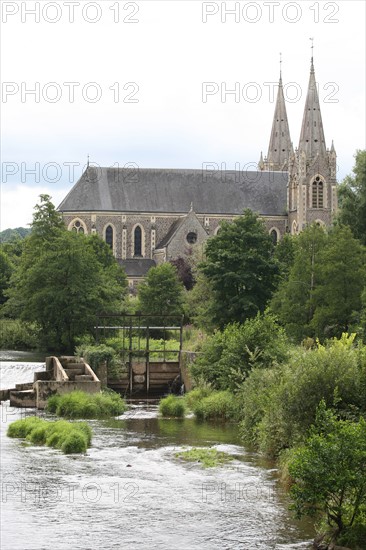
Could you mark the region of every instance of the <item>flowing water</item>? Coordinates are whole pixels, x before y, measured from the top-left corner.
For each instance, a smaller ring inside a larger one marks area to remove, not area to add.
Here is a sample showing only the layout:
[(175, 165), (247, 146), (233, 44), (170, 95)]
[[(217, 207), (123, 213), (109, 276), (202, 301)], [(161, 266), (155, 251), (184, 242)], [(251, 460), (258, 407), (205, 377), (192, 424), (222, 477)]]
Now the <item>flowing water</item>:
[[(294, 521), (287, 509), (289, 503), (278, 485), (276, 470), (257, 455), (246, 451), (238, 439), (236, 427), (198, 423), (192, 418), (174, 420), (158, 418), (157, 406), (135, 405), (119, 418), (103, 421), (90, 421), (94, 434), (92, 445), (85, 456), (67, 456), (58, 451), (44, 447), (31, 446), (19, 440), (5, 437), (7, 426), (12, 420), (35, 414), (34, 410), (11, 409), (8, 403), (3, 403), (1, 429), (2, 448), (1, 459), (2, 478), (1, 491), (1, 549), (6, 550), (58, 550), (125, 549), (194, 550), (309, 549), (313, 531), (311, 525)], [(234, 460), (223, 467), (204, 469), (196, 463), (184, 463), (174, 455), (179, 451), (190, 446), (211, 446), (234, 455)], [(16, 382), (32, 381), (34, 370), (42, 369), (42, 363), (32, 362), (32, 357), (4, 355), (1, 364), (1, 387), (11, 387)]]

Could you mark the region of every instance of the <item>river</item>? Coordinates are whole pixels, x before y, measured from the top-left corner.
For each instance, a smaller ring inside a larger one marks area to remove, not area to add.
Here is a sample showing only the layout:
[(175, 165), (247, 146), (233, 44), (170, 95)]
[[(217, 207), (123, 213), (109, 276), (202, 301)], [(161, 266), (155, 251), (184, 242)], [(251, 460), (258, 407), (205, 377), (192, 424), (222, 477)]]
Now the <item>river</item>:
[[(103, 549), (216, 550), (270, 550), (309, 549), (314, 532), (310, 524), (295, 521), (288, 511), (288, 500), (279, 485), (275, 468), (256, 454), (247, 451), (240, 443), (235, 426), (198, 423), (192, 418), (180, 420), (158, 418), (157, 406), (135, 405), (119, 418), (102, 421), (90, 421), (94, 434), (92, 445), (84, 456), (67, 456), (53, 449), (28, 445), (22, 441), (6, 437), (7, 426), (14, 420), (36, 412), (31, 409), (11, 409), (8, 402), (2, 404), (1, 441), (2, 499), (1, 514), (1, 549), (6, 550), (79, 550)], [(43, 364), (21, 352), (1, 352), (1, 388), (10, 387), (16, 382), (32, 381), (34, 370), (41, 369)], [(197, 464), (181, 462), (174, 453), (191, 446), (211, 446), (234, 455), (235, 459), (224, 467), (205, 469)], [(42, 417), (52, 418), (44, 412), (38, 412)]]

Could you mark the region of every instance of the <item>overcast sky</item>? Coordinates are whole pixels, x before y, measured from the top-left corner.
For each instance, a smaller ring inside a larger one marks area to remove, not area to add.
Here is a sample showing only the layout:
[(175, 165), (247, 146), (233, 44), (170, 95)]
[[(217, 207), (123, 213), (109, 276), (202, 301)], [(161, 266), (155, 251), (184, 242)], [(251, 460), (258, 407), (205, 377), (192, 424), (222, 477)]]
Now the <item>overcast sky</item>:
[(1, 228), (24, 226), (31, 222), (33, 209), (40, 193), (49, 193), (57, 206), (80, 176), (90, 154), (90, 163), (105, 166), (133, 164), (147, 168), (201, 168), (203, 163), (210, 162), (231, 169), (254, 168), (262, 151), (266, 153), (270, 136), (279, 71), (280, 51), (291, 137), (296, 148), (298, 142), (309, 76), (312, 36), (314, 40), (314, 62), (319, 91), (326, 142), (329, 148), (333, 138), (338, 157), (338, 182), (353, 169), (355, 150), (365, 148), (365, 1), (232, 2), (168, 1), (147, 0), (134, 2), (110, 1), (30, 1), (22, 2), (1, 1), (1, 66), (2, 70), (1, 131), (2, 188), (1, 193)]

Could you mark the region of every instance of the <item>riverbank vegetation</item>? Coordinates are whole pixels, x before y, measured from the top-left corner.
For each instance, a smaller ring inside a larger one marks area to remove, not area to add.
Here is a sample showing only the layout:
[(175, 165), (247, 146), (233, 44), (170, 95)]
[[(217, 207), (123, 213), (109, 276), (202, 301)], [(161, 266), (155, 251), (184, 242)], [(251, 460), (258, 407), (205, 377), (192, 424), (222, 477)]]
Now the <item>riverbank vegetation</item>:
[(186, 410), (186, 405), (183, 399), (173, 395), (169, 395), (169, 396), (160, 400), (159, 405), (159, 410), (160, 414), (164, 417), (170, 417), (181, 418), (185, 416)]
[(126, 409), (126, 404), (119, 394), (109, 390), (104, 392), (91, 394), (80, 391), (75, 391), (62, 395), (57, 394), (48, 398), (46, 408), (48, 412), (54, 413), (58, 416), (75, 419), (76, 418), (94, 419), (99, 418), (107, 418), (113, 416), (118, 416), (124, 413)]
[(175, 454), (176, 457), (188, 462), (196, 462), (200, 464), (205, 468), (217, 467), (225, 464), (233, 460), (233, 457), (227, 453), (218, 450), (214, 448), (193, 448), (188, 450), (179, 452)]
[[(353, 175), (346, 178), (339, 191), (340, 211), (332, 227), (324, 228), (321, 222), (306, 225), (298, 235), (283, 235), (276, 246), (262, 220), (248, 209), (232, 222), (223, 222), (218, 235), (210, 238), (200, 256), (192, 255), (152, 268), (135, 296), (127, 298), (126, 278), (116, 263), (110, 250), (98, 237), (67, 233), (47, 196), (36, 209), (31, 235), (20, 245), (3, 247), (0, 259), (0, 306), (3, 317), (32, 323), (49, 347), (73, 349), (78, 344), (78, 350), (96, 370), (101, 362), (106, 361), (109, 376), (117, 377), (126, 367), (119, 333), (109, 334), (96, 346), (93, 329), (96, 311), (151, 314), (165, 313), (184, 314), (187, 327), (183, 336), (184, 349), (191, 352), (189, 369), (195, 388), (182, 399), (168, 398), (167, 415), (173, 416), (175, 407), (184, 405), (199, 418), (235, 421), (244, 443), (278, 461), (286, 475), (296, 513), (301, 515), (314, 512), (324, 540), (346, 543), (352, 550), (365, 548), (366, 500), (364, 492), (356, 492), (352, 479), (364, 486), (364, 441), (366, 402), (366, 151), (358, 151)], [(159, 343), (162, 334), (149, 334), (158, 357), (168, 357), (179, 344), (172, 336)], [(326, 485), (328, 470), (337, 480), (330, 502), (323, 500), (330, 493)], [(132, 333), (131, 346), (145, 350), (145, 342)], [(343, 467), (336, 471), (331, 452), (332, 447)], [(319, 478), (319, 492), (308, 484)]]
[(46, 445), (60, 450), (66, 454), (85, 453), (91, 442), (92, 436), (92, 431), (89, 425), (83, 422), (76, 422), (72, 423), (63, 420), (59, 421), (49, 421), (36, 417), (30, 417), (12, 422), (8, 428), (7, 435), (12, 438), (20, 438), (25, 439), (35, 445)]

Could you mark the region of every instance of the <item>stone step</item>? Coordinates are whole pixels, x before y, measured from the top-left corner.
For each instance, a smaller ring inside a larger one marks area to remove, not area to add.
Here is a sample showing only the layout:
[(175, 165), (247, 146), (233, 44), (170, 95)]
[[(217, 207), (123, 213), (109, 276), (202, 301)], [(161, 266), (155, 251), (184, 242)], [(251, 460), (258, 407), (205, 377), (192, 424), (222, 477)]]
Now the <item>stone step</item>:
[(33, 383), (31, 382), (27, 383), (20, 383), (15, 385), (15, 389), (19, 391), (29, 390), (33, 390)]
[(64, 368), (69, 369), (85, 369), (85, 363), (79, 362), (69, 362), (71, 363), (67, 363)]
[(76, 375), (75, 378), (75, 382), (93, 381), (93, 377), (90, 375)]
[(72, 369), (65, 368), (64, 370), (67, 375), (69, 378), (69, 380), (74, 380), (76, 375), (83, 375), (85, 371), (84, 372), (84, 368)]
[(36, 394), (34, 390), (24, 390), (20, 391), (16, 390), (10, 390), (10, 406), (19, 407), (36, 407)]

